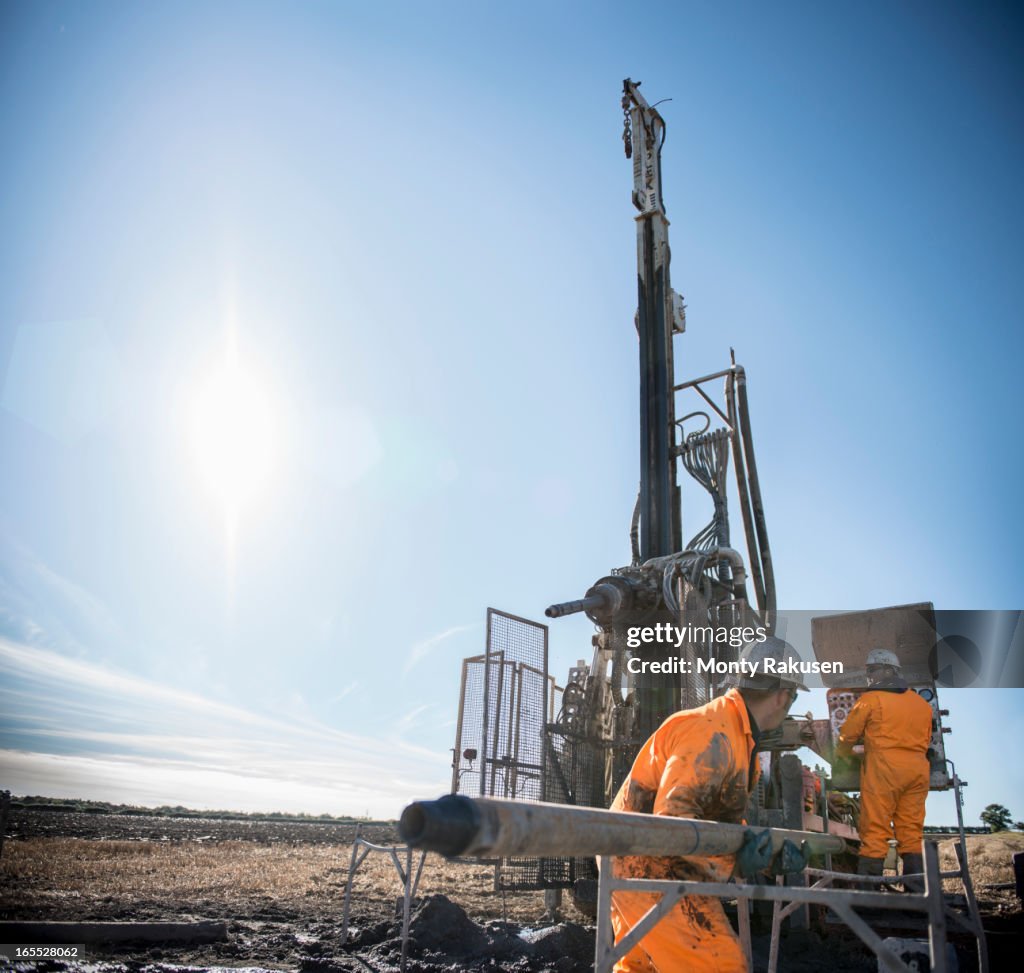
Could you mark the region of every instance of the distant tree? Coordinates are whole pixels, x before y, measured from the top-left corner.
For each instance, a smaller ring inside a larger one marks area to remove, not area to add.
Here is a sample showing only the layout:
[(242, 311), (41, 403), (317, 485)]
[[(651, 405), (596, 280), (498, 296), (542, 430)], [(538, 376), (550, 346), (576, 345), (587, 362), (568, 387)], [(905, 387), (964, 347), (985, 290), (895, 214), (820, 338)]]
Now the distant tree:
[(988, 826), (992, 832), (1004, 831), (1008, 830), (1012, 821), (1012, 816), (1008, 809), (1000, 804), (990, 804), (981, 812), (980, 817), (981, 821)]
[(1014, 830), (1019, 831), (1024, 831), (1024, 821), (1018, 821), (1014, 823)]

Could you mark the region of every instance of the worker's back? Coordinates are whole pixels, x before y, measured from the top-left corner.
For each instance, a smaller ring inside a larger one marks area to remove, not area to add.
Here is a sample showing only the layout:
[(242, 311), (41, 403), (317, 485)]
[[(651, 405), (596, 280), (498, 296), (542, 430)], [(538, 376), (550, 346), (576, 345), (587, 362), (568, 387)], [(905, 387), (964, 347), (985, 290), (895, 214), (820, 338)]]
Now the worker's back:
[(931, 741), (933, 713), (930, 705), (910, 688), (903, 692), (879, 690), (870, 690), (862, 695), (850, 716), (854, 718), (858, 709), (863, 712), (863, 737), (867, 757), (879, 751), (900, 750), (926, 754)]

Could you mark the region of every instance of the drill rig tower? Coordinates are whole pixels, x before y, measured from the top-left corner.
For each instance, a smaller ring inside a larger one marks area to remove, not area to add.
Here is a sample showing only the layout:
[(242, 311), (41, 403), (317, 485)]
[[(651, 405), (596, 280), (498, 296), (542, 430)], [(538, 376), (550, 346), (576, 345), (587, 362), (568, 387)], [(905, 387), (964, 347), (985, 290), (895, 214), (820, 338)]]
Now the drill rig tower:
[[(669, 226), (662, 189), (661, 156), (667, 126), (628, 78), (623, 84), (624, 144), (633, 165), (632, 201), (636, 209), (640, 457), (639, 492), (630, 527), (631, 562), (602, 576), (579, 599), (549, 606), (549, 619), (582, 612), (596, 625), (592, 660), (572, 667), (560, 696), (548, 671), (547, 626), (489, 608), (487, 652), (464, 661), (451, 790), (471, 789), (475, 777), (481, 796), (534, 800), (577, 807), (608, 808), (640, 748), (670, 713), (702, 705), (725, 690), (724, 678), (744, 642), (774, 634), (777, 618), (774, 576), (753, 446), (745, 374), (732, 356), (727, 368), (678, 383), (675, 374), (675, 343), (686, 327), (684, 302), (671, 286)], [(855, 699), (866, 688), (865, 657), (872, 645), (899, 652), (911, 684), (934, 708), (931, 789), (949, 788), (938, 703), (928, 659), (937, 629), (930, 602), (811, 619), (811, 642), (816, 658), (842, 662), (847, 674), (823, 680), (828, 688), (828, 719), (790, 718), (758, 743), (769, 764), (748, 807), (747, 819), (762, 826), (834, 830), (856, 840), (849, 802), (833, 811), (821, 784), (793, 752), (805, 746), (833, 764), (835, 739)], [(573, 888), (579, 906), (595, 873), (590, 859), (506, 859), (501, 888)], [(679, 466), (709, 495), (712, 519), (685, 540)], [(859, 790), (857, 770), (836, 767), (830, 790)], [(732, 541), (728, 498), (739, 511), (741, 542)], [(481, 729), (464, 733), (482, 709)]]
[[(667, 217), (662, 188), (661, 155), (666, 129), (664, 120), (639, 92), (639, 83), (627, 79), (623, 84), (624, 150), (633, 163), (633, 203), (636, 209), (638, 307), (635, 324), (638, 335), (640, 391), (640, 487), (631, 527), (632, 562), (597, 580), (580, 600), (553, 605), (545, 613), (552, 618), (584, 611), (597, 627), (593, 664), (572, 670), (558, 721), (566, 737), (560, 752), (569, 803), (607, 806), (628, 769), (638, 747), (668, 715), (680, 708), (699, 705), (718, 693), (712, 676), (698, 672), (697, 659), (734, 660), (739, 647), (717, 636), (744, 627), (773, 629), (775, 604), (773, 575), (752, 445), (744, 371), (733, 362), (724, 370), (677, 385), (674, 364), (674, 339), (685, 332), (685, 305), (671, 285)], [(714, 514), (711, 521), (683, 545), (681, 494), (676, 474), (680, 463), (710, 493)], [(726, 495), (729, 458), (734, 462), (740, 510), (756, 601), (752, 603), (747, 592), (748, 561), (731, 545)], [(640, 642), (629, 631), (660, 624), (689, 633), (684, 641)], [(677, 398), (684, 393), (701, 398), (698, 408), (677, 419)], [(652, 674), (650, 666), (629, 666), (633, 658), (660, 664)], [(714, 382), (723, 383), (717, 399), (704, 388)], [(684, 660), (674, 672), (668, 662), (675, 659)]]

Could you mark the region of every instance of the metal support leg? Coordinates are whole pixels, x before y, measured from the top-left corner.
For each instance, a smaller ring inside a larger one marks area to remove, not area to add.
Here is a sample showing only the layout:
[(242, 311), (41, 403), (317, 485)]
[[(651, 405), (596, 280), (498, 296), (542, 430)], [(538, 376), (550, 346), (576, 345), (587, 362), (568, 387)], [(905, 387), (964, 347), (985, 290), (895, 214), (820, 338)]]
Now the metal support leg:
[(988, 961), (987, 944), (982, 920), (973, 889), (973, 885), (969, 870), (966, 848), (959, 842), (954, 842), (954, 848), (959, 864), (970, 916), (975, 927), (980, 973), (988, 973)]
[(544, 900), (545, 908), (544, 921), (553, 923), (557, 923), (561, 920), (562, 888), (544, 889)]
[(401, 937), (402, 948), (400, 971), (404, 973), (406, 966), (409, 930), (411, 918), (411, 903), (417, 890), (425, 858), (427, 852), (421, 852), (419, 863), (415, 876), (413, 876), (412, 869), (413, 850), (411, 846), (406, 846), (406, 863), (404, 869), (398, 859), (398, 848), (390, 848), (392, 860), (403, 883), (403, 917)]
[[(400, 967), (401, 973), (405, 973), (406, 967), (408, 947), (408, 936), (411, 910), (412, 848), (406, 847), (406, 865), (404, 873), (399, 868), (399, 873), (403, 880), (403, 917), (401, 939), (401, 952)], [(397, 855), (393, 854), (397, 866)]]
[[(784, 754), (779, 761), (780, 780), (784, 827), (800, 831), (803, 827), (803, 769), (799, 758), (794, 754)], [(810, 925), (810, 913), (809, 906), (803, 905), (794, 911), (790, 920), (790, 929), (808, 929)], [(785, 877), (785, 884), (791, 886), (806, 886), (806, 877), (801, 873)]]
[(597, 902), (597, 915), (595, 973), (610, 973), (612, 964), (609, 960), (614, 948), (614, 933), (611, 923), (611, 879), (612, 858), (598, 855), (597, 861), (599, 876)]
[(352, 888), (352, 881), (355, 871), (358, 866), (356, 859), (359, 846), (359, 840), (361, 825), (357, 825), (353, 840), (349, 871), (345, 890), (342, 922), (341, 941), (342, 945), (347, 941), (349, 924), (351, 892)]
[[(345, 893), (343, 909), (341, 943), (346, 942), (348, 935), (351, 895), (355, 873), (371, 851), (388, 853), (403, 885), (401, 941), (401, 961), (400, 970), (404, 973), (406, 968), (408, 945), (408, 937), (411, 920), (411, 903), (417, 891), (427, 852), (421, 850), (418, 865), (414, 875), (412, 868), (414, 850), (411, 846), (382, 846), (373, 844), (361, 838), (358, 826), (353, 842)], [(399, 851), (406, 853), (404, 866), (399, 858)]]
[[(773, 904), (772, 929), (769, 956), (768, 973), (776, 973), (778, 965), (778, 957), (781, 934), (781, 925), (783, 920), (800, 906), (796, 903), (785, 904), (784, 900), (776, 899)], [(826, 889), (832, 886), (833, 879), (828, 875), (822, 875), (809, 888), (813, 891)], [(782, 876), (778, 876), (776, 880), (777, 886), (784, 886)]]
[[(844, 903), (837, 903), (830, 906), (858, 936), (861, 940), (871, 948), (882, 965), (891, 973), (909, 973), (909, 969), (892, 950), (885, 946), (882, 940), (850, 906)], [(941, 973), (946, 973), (945, 968)]]
[[(781, 933), (782, 913), (783, 904), (779, 899), (773, 902), (771, 935), (769, 957), (768, 973), (776, 973), (778, 957), (779, 941)], [(776, 881), (777, 886), (782, 884), (782, 876), (777, 876)]]
[(931, 968), (932, 973), (948, 973), (946, 950), (946, 928), (945, 909), (937, 846), (932, 842), (925, 841), (923, 846), (925, 867), (925, 894), (928, 901), (929, 937)]
[[(861, 908), (898, 908), (927, 913), (931, 907), (924, 895), (895, 896), (879, 892), (866, 892), (831, 888), (831, 882), (837, 878), (852, 878), (838, 873), (823, 874), (818, 870), (809, 870), (819, 877), (812, 888), (777, 885), (752, 885), (725, 883), (612, 878), (603, 868), (599, 890), (598, 936), (595, 948), (595, 973), (610, 973), (613, 964), (635, 947), (657, 922), (686, 895), (708, 895), (724, 898), (741, 898), (785, 902), (785, 907), (780, 912), (780, 918), (806, 904), (813, 903), (831, 907), (876, 955), (884, 969), (892, 973), (913, 973), (854, 910)], [(616, 944), (610, 925), (611, 896), (613, 889), (656, 894), (661, 897)], [(870, 877), (856, 882), (878, 885), (882, 879)], [(948, 973), (944, 966), (936, 968), (936, 973)]]
[[(821, 789), (820, 804), (820, 811), (822, 819), (824, 833), (828, 834), (830, 830), (829, 823), (830, 824), (828, 798), (828, 779), (823, 771), (819, 771), (816, 776)], [(833, 870), (832, 856), (831, 852), (826, 852), (824, 858), (825, 870), (829, 871)]]
[(742, 896), (737, 896), (737, 916), (740, 941), (747, 961), (748, 969), (753, 969), (750, 915), (750, 900)]

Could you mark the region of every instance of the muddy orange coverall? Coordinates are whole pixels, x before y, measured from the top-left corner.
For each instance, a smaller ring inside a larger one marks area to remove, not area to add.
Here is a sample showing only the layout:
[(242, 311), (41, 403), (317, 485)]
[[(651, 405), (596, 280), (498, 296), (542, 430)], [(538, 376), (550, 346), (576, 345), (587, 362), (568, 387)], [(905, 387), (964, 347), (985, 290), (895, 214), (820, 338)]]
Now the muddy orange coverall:
[(841, 728), (837, 754), (848, 754), (854, 745), (863, 741), (865, 752), (861, 778), (860, 855), (867, 858), (884, 858), (888, 851), (888, 839), (895, 833), (900, 853), (921, 854), (926, 797), (928, 793), (930, 772), (927, 754), (932, 734), (932, 707), (912, 689), (901, 691), (873, 689), (862, 694)]
[[(704, 706), (674, 714), (666, 720), (643, 746), (613, 803), (611, 809), (737, 823), (743, 823), (748, 797), (757, 780), (758, 763), (753, 757), (755, 742), (746, 705), (736, 688)], [(690, 971), (697, 973), (745, 973), (748, 969), (742, 948), (717, 898), (685, 896), (614, 969), (620, 971), (659, 973)], [(727, 881), (733, 872), (734, 856), (708, 858), (686, 857), (626, 856), (613, 859), (613, 874), (620, 877), (713, 881)], [(660, 897), (654, 894), (617, 891), (612, 896), (611, 918), (616, 940), (620, 940)]]

